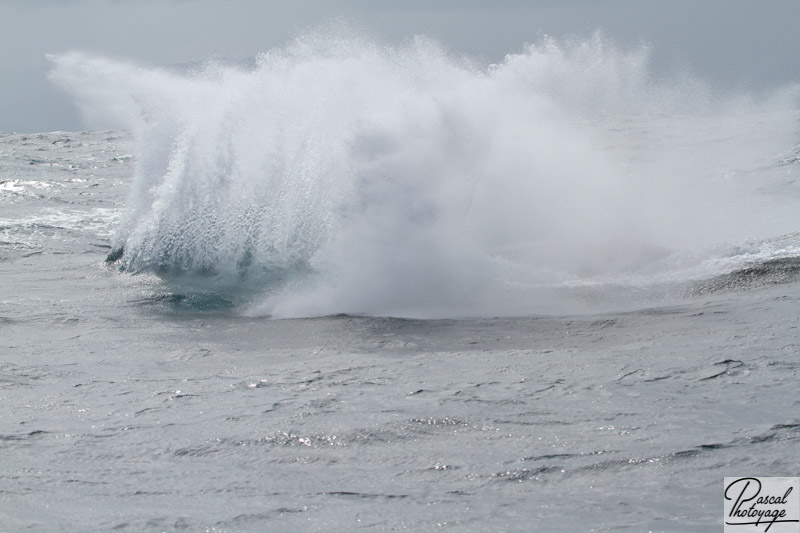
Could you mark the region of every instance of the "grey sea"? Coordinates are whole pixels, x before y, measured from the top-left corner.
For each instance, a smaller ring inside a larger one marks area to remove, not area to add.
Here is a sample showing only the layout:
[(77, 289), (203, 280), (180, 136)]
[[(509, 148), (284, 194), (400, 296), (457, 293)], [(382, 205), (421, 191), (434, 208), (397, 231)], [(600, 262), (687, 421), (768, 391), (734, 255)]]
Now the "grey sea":
[[(800, 471), (800, 259), (797, 112), (795, 97), (756, 107), (642, 108), (626, 115), (628, 100), (583, 114), (582, 79), (609, 85), (581, 66), (584, 49), (563, 51), (558, 72), (578, 91), (533, 84), (556, 105), (531, 105), (518, 84), (530, 84), (545, 54), (532, 49), (487, 74), (460, 70), (427, 45), (386, 58), (369, 46), (348, 41), (319, 53), (303, 48), (266, 57), (250, 72), (233, 69), (191, 75), (133, 69), (74, 55), (58, 60), (54, 76), (81, 96), (84, 77), (101, 79), (86, 94), (102, 90), (148, 110), (134, 130), (0, 134), (0, 531), (560, 531), (701, 532), (722, 530), (724, 476), (797, 476)], [(637, 224), (612, 224), (607, 217), (645, 205)], [(309, 91), (337, 95), (339, 107), (318, 107)], [(646, 179), (620, 186), (611, 167)], [(307, 84), (308, 67), (328, 80)]]
[(785, 476), (798, 473), (800, 352), (800, 261), (796, 257), (715, 280), (688, 303), (609, 314), (454, 320), (420, 320), (342, 316), (279, 320), (240, 316), (234, 310), (187, 303), (166, 293), (154, 280), (122, 273), (104, 264), (111, 232), (122, 211), (132, 166), (130, 137), (115, 133), (57, 133), (0, 137), (2, 204), (2, 267), (0, 394), (4, 406), (0, 426), (0, 528), (4, 531), (156, 531), (425, 530), (439, 528), (468, 531), (713, 531), (722, 525), (722, 477), (729, 475)]

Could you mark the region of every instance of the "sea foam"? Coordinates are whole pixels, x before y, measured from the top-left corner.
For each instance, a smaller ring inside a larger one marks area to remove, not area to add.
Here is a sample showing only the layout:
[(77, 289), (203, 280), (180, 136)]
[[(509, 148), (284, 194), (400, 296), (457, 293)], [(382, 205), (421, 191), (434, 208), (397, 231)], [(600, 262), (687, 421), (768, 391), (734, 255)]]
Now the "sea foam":
[(709, 85), (688, 74), (654, 77), (646, 48), (621, 49), (599, 35), (567, 42), (546, 38), (490, 66), (450, 53), (430, 39), (418, 37), (398, 45), (387, 45), (342, 28), (309, 32), (286, 46), (263, 53), (247, 67), (211, 62), (182, 71), (137, 66), (76, 52), (51, 57), (51, 78), (74, 95), (90, 127), (133, 129), (138, 139), (137, 166), (126, 211), (113, 244), (113, 256), (127, 272), (154, 271), (169, 281), (241, 298), (250, 313), (277, 316), (311, 316), (338, 313), (426, 317), (558, 312), (564, 309), (557, 288), (663, 277), (710, 260), (709, 247), (789, 233), (798, 229), (797, 192), (787, 175), (797, 168), (797, 87), (789, 87), (760, 98), (717, 94)]

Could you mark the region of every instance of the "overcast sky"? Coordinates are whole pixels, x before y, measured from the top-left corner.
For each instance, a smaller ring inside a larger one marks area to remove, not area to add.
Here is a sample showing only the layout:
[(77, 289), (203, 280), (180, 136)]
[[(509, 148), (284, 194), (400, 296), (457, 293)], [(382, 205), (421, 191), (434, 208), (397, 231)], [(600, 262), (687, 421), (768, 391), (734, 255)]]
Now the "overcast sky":
[(652, 46), (655, 68), (686, 67), (721, 87), (755, 91), (772, 86), (800, 81), (800, 0), (293, 0), (0, 0), (0, 131), (26, 132), (83, 129), (79, 115), (67, 96), (48, 81), (45, 54), (79, 50), (155, 66), (183, 63), (212, 57), (245, 58), (285, 43), (304, 28), (343, 17), (391, 43), (419, 33), (436, 37), (455, 53), (466, 53), (493, 62), (546, 34), (554, 36), (587, 35), (598, 29), (623, 46), (644, 42)]

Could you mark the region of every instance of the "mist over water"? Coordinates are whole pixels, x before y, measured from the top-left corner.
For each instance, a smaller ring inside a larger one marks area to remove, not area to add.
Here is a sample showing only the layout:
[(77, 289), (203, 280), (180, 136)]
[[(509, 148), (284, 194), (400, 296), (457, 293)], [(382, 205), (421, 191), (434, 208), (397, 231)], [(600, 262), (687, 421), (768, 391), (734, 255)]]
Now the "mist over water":
[[(545, 39), (490, 66), (452, 54), (426, 37), (391, 46), (342, 29), (307, 33), (285, 47), (261, 54), (248, 69), (211, 62), (187, 74), (142, 67), (77, 53), (52, 57), (51, 78), (75, 96), (91, 127), (133, 129), (138, 139), (137, 167), (126, 212), (113, 244), (120, 267), (129, 272), (155, 272), (182, 291), (210, 291), (241, 303), (247, 313), (285, 317), (342, 313), (417, 317), (509, 315), (583, 310), (592, 307), (579, 287), (647, 287), (728, 273), (751, 261), (800, 256), (798, 229), (798, 87), (786, 87), (758, 97), (723, 94), (686, 72), (660, 79), (650, 72), (647, 48), (621, 49), (600, 35), (569, 41)], [(617, 292), (605, 291), (604, 305), (615, 305)]]

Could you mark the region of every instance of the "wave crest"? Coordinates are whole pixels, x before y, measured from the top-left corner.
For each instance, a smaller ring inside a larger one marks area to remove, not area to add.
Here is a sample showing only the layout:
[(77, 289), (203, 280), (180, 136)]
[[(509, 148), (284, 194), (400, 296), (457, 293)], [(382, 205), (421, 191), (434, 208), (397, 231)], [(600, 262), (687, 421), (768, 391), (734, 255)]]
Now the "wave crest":
[[(649, 74), (647, 49), (620, 50), (599, 36), (566, 43), (548, 39), (487, 68), (449, 54), (429, 39), (418, 38), (402, 46), (388, 46), (341, 31), (309, 33), (286, 47), (265, 53), (249, 68), (210, 63), (189, 73), (137, 67), (76, 53), (53, 57), (52, 78), (75, 94), (88, 119), (136, 130), (139, 140), (138, 165), (127, 210), (111, 255), (127, 271), (196, 276), (215, 291), (237, 290), (262, 294), (252, 305), (253, 312), (285, 317), (340, 313), (421, 316), (531, 312), (547, 310), (550, 300), (538, 288), (653, 266), (676, 246), (739, 236), (737, 223), (724, 220), (731, 212), (747, 213), (743, 199), (755, 188), (744, 180), (727, 180), (726, 188), (718, 187), (725, 168), (754, 168), (793, 131), (793, 95), (762, 105), (714, 101), (707, 87), (688, 76), (660, 84)], [(732, 154), (729, 161), (699, 156), (701, 151)], [(754, 115), (775, 120), (755, 126), (748, 119)], [(726, 123), (725, 137), (712, 128), (715, 120)], [(703, 213), (711, 222), (686, 221)], [(786, 214), (777, 226), (797, 218)], [(687, 174), (686, 159), (696, 165)]]

